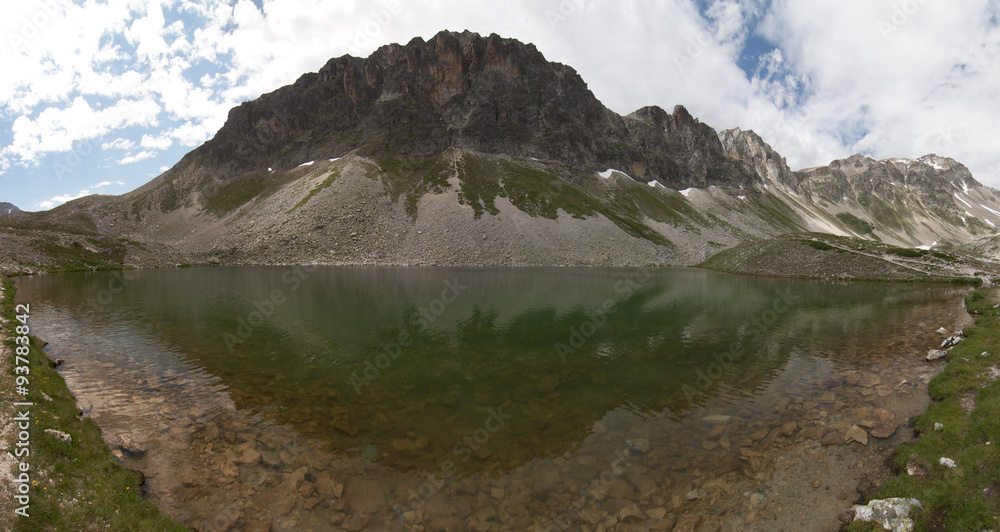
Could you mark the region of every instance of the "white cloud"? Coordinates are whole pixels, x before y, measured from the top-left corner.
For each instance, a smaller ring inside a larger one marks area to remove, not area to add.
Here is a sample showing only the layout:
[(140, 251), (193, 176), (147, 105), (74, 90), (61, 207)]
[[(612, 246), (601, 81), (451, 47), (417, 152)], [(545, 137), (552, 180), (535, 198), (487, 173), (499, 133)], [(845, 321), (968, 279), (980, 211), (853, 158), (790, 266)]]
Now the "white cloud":
[(110, 186), (112, 183), (108, 181), (105, 181), (92, 186), (89, 188), (97, 189), (95, 188), (100, 188), (108, 186)]
[(92, 194), (89, 190), (82, 190), (75, 195), (61, 195), (53, 197), (49, 200), (46, 200), (36, 204), (36, 207), (46, 211), (58, 205)]
[(101, 148), (102, 150), (117, 149), (127, 150), (132, 148), (135, 144), (132, 140), (121, 138), (117, 138), (112, 141), (107, 141), (102, 143)]
[(149, 135), (147, 134), (142, 137), (140, 144), (141, 147), (149, 149), (162, 150), (168, 149), (173, 144), (173, 140), (169, 137), (165, 135), (155, 136)]
[(118, 165), (124, 165), (133, 163), (153, 158), (158, 154), (155, 150), (145, 150), (136, 154), (130, 155), (120, 159), (115, 162)]

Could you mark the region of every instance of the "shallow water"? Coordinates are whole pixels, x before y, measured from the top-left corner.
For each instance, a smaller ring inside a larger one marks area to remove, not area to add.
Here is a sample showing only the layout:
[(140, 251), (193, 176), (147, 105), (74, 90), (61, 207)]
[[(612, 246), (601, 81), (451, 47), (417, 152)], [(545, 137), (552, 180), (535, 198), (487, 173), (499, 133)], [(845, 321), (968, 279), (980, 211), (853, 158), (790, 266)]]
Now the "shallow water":
[(925, 368), (919, 355), (965, 289), (899, 284), (837, 284), (748, 278), (687, 269), (446, 269), (362, 267), (247, 267), (52, 275), (20, 279), (17, 298), (32, 305), (33, 330), (49, 342), (49, 355), (67, 360), (61, 371), (82, 405), (116, 445), (126, 438), (122, 460), (147, 474), (151, 498), (174, 515), (201, 530), (251, 530), (269, 523), (276, 530), (473, 529), (477, 530), (572, 529), (654, 520), (684, 513), (687, 492), (747, 466), (750, 454), (812, 429), (817, 440), (862, 408), (906, 393)]

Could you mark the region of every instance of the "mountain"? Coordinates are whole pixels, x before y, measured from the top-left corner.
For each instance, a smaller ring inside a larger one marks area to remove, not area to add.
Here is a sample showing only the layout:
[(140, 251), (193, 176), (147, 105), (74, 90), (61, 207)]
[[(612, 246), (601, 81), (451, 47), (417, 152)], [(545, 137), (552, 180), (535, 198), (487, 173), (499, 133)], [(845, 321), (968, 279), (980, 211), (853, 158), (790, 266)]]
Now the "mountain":
[(10, 203), (4, 202), (0, 202), (0, 215), (4, 214), (8, 214), (12, 212), (18, 212), (21, 210), (14, 205)]
[(669, 112), (651, 105), (622, 117), (603, 106), (571, 67), (547, 61), (534, 46), (494, 35), (442, 32), (431, 39), (381, 47), (367, 58), (340, 57), (289, 85), (233, 108), (220, 132), (148, 184), (121, 196), (87, 196), (43, 213), (16, 213), (0, 222), (10, 244), (0, 257), (0, 269), (35, 269), (70, 263), (82, 268), (105, 264), (145, 265), (214, 263), (495, 264), (694, 265), (723, 249), (788, 233), (817, 232), (879, 240), (896, 246), (928, 246), (936, 242), (962, 244), (995, 234), (992, 224), (1000, 222), (1000, 194), (979, 184), (960, 163), (938, 156), (877, 161), (858, 155), (817, 168), (795, 171), (753, 131), (736, 129), (717, 132), (678, 104)]

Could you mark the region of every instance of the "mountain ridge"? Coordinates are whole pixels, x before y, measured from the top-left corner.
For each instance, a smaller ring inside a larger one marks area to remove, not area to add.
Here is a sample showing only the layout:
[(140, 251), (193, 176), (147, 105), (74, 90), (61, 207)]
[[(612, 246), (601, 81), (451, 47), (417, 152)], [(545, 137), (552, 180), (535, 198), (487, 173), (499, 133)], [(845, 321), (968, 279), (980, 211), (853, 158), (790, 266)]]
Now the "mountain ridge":
[(695, 265), (723, 249), (788, 233), (818, 232), (876, 240), (911, 247), (947, 242), (960, 246), (994, 234), (1000, 219), (1000, 193), (977, 182), (962, 164), (933, 154), (915, 160), (848, 157), (821, 167), (792, 171), (783, 158), (752, 130), (733, 129), (717, 132), (678, 104), (671, 113), (652, 105), (621, 116), (602, 106), (573, 68), (546, 60), (534, 46), (494, 35), (442, 32), (430, 39), (383, 46), (366, 59), (342, 56), (289, 85), (233, 108), (220, 132), (152, 181), (122, 196), (87, 196), (43, 213), (15, 213), (0, 229), (22, 242), (0, 259), (2, 268), (37, 268), (70, 255), (86, 268), (114, 255), (121, 265), (218, 264), (317, 262), (345, 264), (495, 264)]

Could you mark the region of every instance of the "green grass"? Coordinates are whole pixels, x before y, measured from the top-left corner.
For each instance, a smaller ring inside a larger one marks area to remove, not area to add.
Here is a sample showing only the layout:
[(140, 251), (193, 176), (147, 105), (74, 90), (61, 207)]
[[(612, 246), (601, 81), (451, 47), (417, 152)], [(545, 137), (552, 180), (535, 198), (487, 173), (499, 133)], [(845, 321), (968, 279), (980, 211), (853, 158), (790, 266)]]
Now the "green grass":
[(874, 227), (868, 222), (862, 220), (848, 212), (837, 213), (836, 217), (853, 231), (860, 235), (867, 235), (874, 236)]
[(258, 197), (262, 198), (267, 197), (275, 192), (287, 181), (287, 177), (273, 175), (266, 172), (258, 171), (228, 179), (211, 192), (203, 203), (205, 211), (218, 216), (223, 216), (236, 210), (248, 202)]
[(818, 240), (804, 240), (804, 242), (812, 248), (823, 251), (831, 250), (835, 249), (839, 249), (825, 242)]
[[(916, 529), (963, 530), (997, 529), (1000, 525), (1000, 381), (990, 381), (986, 375), (988, 367), (1000, 367), (1000, 311), (992, 307), (1000, 298), (997, 288), (977, 289), (966, 297), (966, 304), (970, 312), (977, 315), (976, 324), (965, 329), (966, 338), (949, 353), (946, 368), (930, 382), (929, 389), (933, 401), (926, 413), (917, 419), (915, 428), (921, 435), (915, 442), (899, 447), (894, 463), (900, 472), (875, 498), (897, 497), (914, 497), (921, 501), (925, 509), (917, 517)], [(929, 471), (925, 479), (906, 474), (907, 463), (918, 464)], [(939, 464), (941, 456), (954, 459), (958, 466), (952, 470)], [(966, 413), (962, 405), (963, 399), (974, 399), (975, 406), (971, 413)], [(934, 430), (936, 422), (944, 426), (941, 430)]]
[[(25, 397), (15, 396), (17, 401), (33, 402), (36, 406), (31, 407), (30, 455), (24, 458), (30, 465), (29, 473), (33, 481), (30, 491), (29, 518), (19, 517), (12, 522), (15, 531), (81, 531), (104, 530), (139, 531), (188, 531), (141, 497), (141, 474), (126, 469), (117, 463), (103, 441), (100, 430), (92, 420), (79, 418), (75, 402), (60, 374), (52, 367), (38, 340), (32, 337), (29, 353), (29, 394)], [(14, 283), (5, 279), (5, 294), (1, 306), (4, 315), (9, 321), (6, 332), (8, 339), (16, 337), (14, 326), (22, 324), (14, 316)], [(50, 428), (65, 432), (73, 436), (70, 445), (43, 433)], [(52, 398), (51, 402), (42, 399), (42, 392)], [(1, 390), (0, 395), (14, 393), (10, 390)], [(9, 340), (6, 344), (13, 350), (14, 342)], [(6, 451), (15, 452), (13, 443)]]
[(886, 251), (886, 253), (902, 257), (911, 258), (920, 258), (930, 253), (924, 251), (915, 249), (907, 248), (893, 247), (889, 247)]
[(289, 214), (307, 203), (312, 198), (324, 189), (330, 186), (340, 175), (340, 171), (332, 171), (324, 181), (312, 189), (308, 194), (286, 213)]
[(378, 161), (380, 166), (382, 179), (387, 191), (394, 202), (405, 196), (405, 210), (412, 220), (416, 218), (418, 201), (426, 193), (442, 194), (449, 187), (448, 178), (450, 170), (443, 160), (442, 154), (427, 158), (410, 160), (396, 159), (382, 159)]

